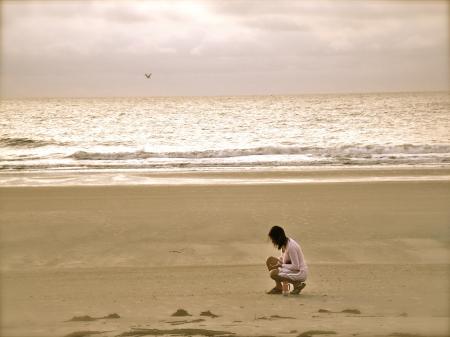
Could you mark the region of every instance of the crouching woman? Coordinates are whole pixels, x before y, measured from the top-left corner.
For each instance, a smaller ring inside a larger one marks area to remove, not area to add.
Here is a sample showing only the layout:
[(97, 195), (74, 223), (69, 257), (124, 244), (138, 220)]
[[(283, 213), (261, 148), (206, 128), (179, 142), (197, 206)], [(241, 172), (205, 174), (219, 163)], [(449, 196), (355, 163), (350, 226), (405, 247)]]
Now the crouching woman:
[(300, 245), (294, 240), (286, 236), (283, 228), (278, 226), (273, 226), (268, 235), (270, 239), (276, 248), (281, 251), (281, 256), (278, 258), (272, 256), (267, 259), (266, 264), (270, 273), (270, 277), (275, 281), (275, 287), (266, 293), (269, 294), (282, 294), (282, 283), (285, 282), (291, 283), (294, 287), (290, 294), (299, 294), (306, 285), (305, 281), (307, 277), (308, 271), (307, 265)]

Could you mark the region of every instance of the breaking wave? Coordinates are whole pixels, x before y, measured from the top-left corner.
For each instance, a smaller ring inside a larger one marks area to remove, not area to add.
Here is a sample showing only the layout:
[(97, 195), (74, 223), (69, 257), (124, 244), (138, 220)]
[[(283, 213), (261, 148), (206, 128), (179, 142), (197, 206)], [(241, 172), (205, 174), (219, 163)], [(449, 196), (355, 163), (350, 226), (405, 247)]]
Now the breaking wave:
[(330, 148), (289, 146), (272, 146), (241, 149), (208, 150), (200, 151), (194, 151), (154, 152), (141, 150), (126, 152), (98, 152), (78, 151), (67, 157), (78, 160), (127, 160), (157, 158), (173, 158), (196, 159), (221, 158), (227, 158), (251, 156), (284, 155), (300, 155), (329, 158), (330, 157), (341, 157), (362, 158), (381, 157), (385, 156), (389, 157), (415, 155), (426, 155), (439, 154), (441, 155), (450, 154), (450, 145), (420, 145), (405, 144), (392, 146), (372, 145), (360, 146), (348, 145)]
[(49, 141), (32, 139), (28, 138), (16, 137), (7, 137), (5, 138), (0, 138), (0, 147), (26, 148), (33, 148), (51, 145), (57, 145), (59, 144), (51, 141)]

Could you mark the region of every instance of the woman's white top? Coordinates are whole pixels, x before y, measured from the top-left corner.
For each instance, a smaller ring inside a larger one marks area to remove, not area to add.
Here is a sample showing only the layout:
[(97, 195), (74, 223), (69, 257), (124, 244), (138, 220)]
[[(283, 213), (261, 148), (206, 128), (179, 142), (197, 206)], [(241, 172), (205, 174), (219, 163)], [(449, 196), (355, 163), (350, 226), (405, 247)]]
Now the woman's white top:
[(288, 242), (285, 249), (279, 259), (282, 265), (279, 269), (279, 275), (294, 280), (302, 281), (306, 280), (308, 268), (301, 248), (299, 244), (294, 240), (288, 237)]

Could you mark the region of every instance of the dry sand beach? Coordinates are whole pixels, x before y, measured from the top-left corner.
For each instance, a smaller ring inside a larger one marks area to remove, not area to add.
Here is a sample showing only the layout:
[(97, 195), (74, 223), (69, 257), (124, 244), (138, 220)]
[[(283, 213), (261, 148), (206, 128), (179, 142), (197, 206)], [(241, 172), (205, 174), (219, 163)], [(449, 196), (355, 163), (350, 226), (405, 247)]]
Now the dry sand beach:
[[(450, 183), (447, 170), (408, 170), (409, 179), (402, 180), (400, 171), (392, 171), (389, 179), (374, 180), (368, 176), (386, 178), (387, 172), (335, 172), (336, 180), (299, 182), (279, 181), (276, 173), (260, 173), (260, 177), (271, 178), (272, 183), (258, 181), (256, 172), (250, 176), (226, 174), (219, 176), (231, 183), (177, 184), (89, 186), (9, 186), (0, 188), (1, 223), (1, 336), (110, 336), (173, 335), (198, 336), (309, 336), (324, 333), (339, 336), (449, 336), (449, 265)], [(278, 253), (267, 240), (267, 232), (272, 224), (284, 225), (288, 234), (300, 241), (310, 268), (307, 286), (300, 295), (287, 297), (264, 294), (272, 285), (265, 269), (265, 257)], [(189, 316), (172, 316), (179, 309), (185, 310)], [(360, 178), (338, 182), (347, 175)]]

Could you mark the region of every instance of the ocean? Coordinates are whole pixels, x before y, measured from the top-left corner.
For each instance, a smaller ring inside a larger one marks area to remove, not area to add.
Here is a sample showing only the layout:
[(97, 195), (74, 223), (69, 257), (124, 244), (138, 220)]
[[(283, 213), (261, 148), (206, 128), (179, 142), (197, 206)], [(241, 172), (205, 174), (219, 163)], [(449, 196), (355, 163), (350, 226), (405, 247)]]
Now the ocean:
[(0, 172), (25, 172), (136, 170), (163, 171), (191, 170), (195, 171), (228, 169), (326, 167), (407, 165), (450, 166), (450, 101), (448, 92), (432, 93), (327, 94), (317, 95), (216, 97), (87, 98), (9, 99), (1, 99), (0, 116)]

